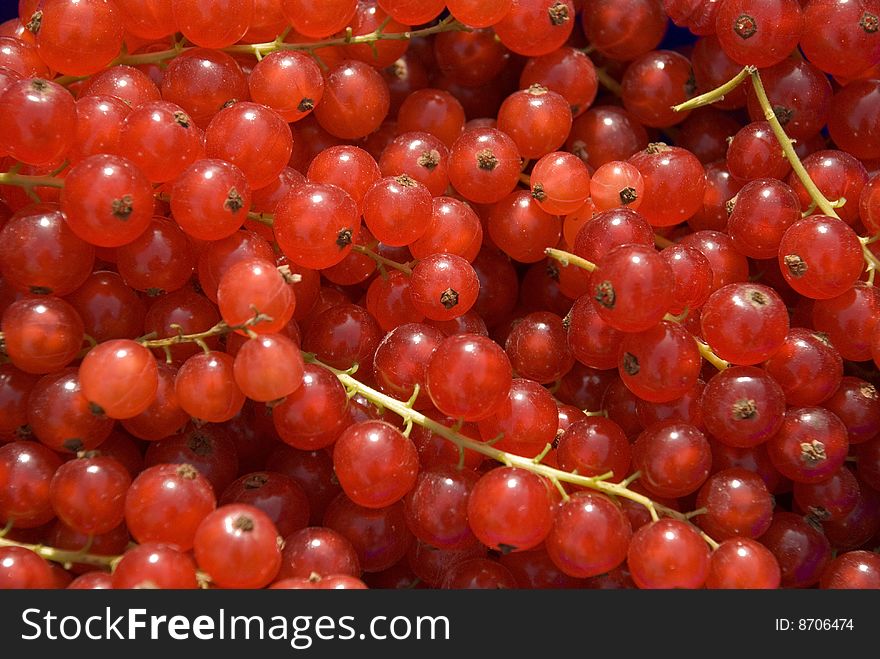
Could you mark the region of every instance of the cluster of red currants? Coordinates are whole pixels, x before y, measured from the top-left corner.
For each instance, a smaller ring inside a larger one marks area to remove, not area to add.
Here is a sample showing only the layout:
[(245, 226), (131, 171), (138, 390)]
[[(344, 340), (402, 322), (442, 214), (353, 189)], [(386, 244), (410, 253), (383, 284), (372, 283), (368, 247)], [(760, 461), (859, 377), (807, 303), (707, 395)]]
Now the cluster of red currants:
[[(880, 588), (880, 427), (880, 300), (874, 284), (880, 225), (880, 0), (19, 0), (19, 16), (0, 28), (0, 587), (161, 588), (674, 588)], [(675, 49), (658, 49), (672, 22), (693, 36)]]

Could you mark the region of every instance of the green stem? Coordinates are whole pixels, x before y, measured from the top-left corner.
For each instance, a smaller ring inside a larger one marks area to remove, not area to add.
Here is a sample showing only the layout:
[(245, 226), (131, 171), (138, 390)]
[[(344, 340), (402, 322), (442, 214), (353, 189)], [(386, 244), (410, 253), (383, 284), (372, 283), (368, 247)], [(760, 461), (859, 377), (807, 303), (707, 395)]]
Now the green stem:
[(270, 227), (274, 226), (274, 219), (273, 215), (264, 213), (260, 213), (252, 211), (248, 213), (247, 218), (253, 221), (258, 222)]
[(675, 244), (673, 241), (656, 233), (654, 235), (654, 242), (657, 247), (661, 249), (668, 247)]
[[(793, 143), (784, 130), (769, 100), (758, 70), (754, 67), (746, 66), (733, 78), (717, 88), (672, 108), (677, 111), (688, 110), (718, 101), (749, 77), (759, 105), (793, 171), (809, 195), (811, 202), (803, 217), (809, 216), (816, 208), (826, 216), (841, 219), (835, 210), (846, 203), (845, 199), (829, 201), (808, 174), (792, 144)], [(866, 241), (871, 239), (860, 238), (864, 262), (869, 272), (880, 268), (880, 260), (868, 249)]]
[(14, 541), (0, 536), (0, 546), (26, 548), (47, 560), (67, 565), (77, 563), (106, 568), (111, 568), (119, 560), (120, 556), (111, 556), (91, 554), (84, 550), (68, 550), (40, 545), (31, 544)]
[[(596, 269), (596, 265), (589, 261), (571, 253), (561, 250), (553, 248), (547, 248), (544, 253), (550, 258), (557, 260), (564, 266), (572, 265), (591, 272)], [(723, 370), (729, 367), (728, 363), (720, 358), (713, 352), (709, 346), (696, 339), (701, 355), (714, 366), (719, 370)], [(676, 322), (680, 322), (679, 318), (667, 314), (666, 319)], [(687, 316), (687, 309), (683, 314), (682, 319)], [(866, 249), (863, 244), (863, 249)]]
[(791, 141), (777, 118), (767, 95), (759, 74), (757, 70), (752, 70), (750, 74), (753, 87), (757, 99), (766, 119), (770, 126), (794, 172), (816, 205), (824, 215), (839, 218), (832, 204), (817, 187), (810, 177), (794, 149)]
[(596, 269), (596, 265), (590, 261), (569, 252), (553, 248), (547, 248), (544, 253), (550, 258), (559, 261), (562, 266), (566, 267), (572, 265), (591, 272)]
[[(402, 32), (384, 32), (384, 25), (365, 35), (337, 37), (321, 41), (302, 43), (285, 43), (284, 38), (287, 34), (283, 33), (273, 41), (255, 44), (239, 44), (220, 49), (231, 54), (250, 54), (261, 57), (275, 51), (305, 51), (310, 53), (324, 47), (363, 44), (373, 44), (379, 41), (394, 40), (407, 40), (417, 37), (424, 37), (443, 32), (458, 31), (471, 31), (468, 27), (450, 16), (436, 24), (422, 29)], [(182, 44), (176, 44), (175, 47), (166, 50), (132, 55), (121, 55), (111, 63), (131, 65), (161, 62), (175, 57), (189, 48), (183, 48)]]
[(640, 470), (637, 470), (626, 478), (620, 483), (625, 487), (627, 487), (640, 478), (642, 474)]
[(182, 38), (180, 40), (176, 40), (171, 48), (164, 50), (138, 54), (129, 54), (124, 52), (114, 59), (109, 66), (119, 65), (123, 64), (132, 66), (141, 64), (158, 63), (171, 59), (192, 48), (185, 46), (186, 40)]
[(559, 493), (563, 501), (566, 502), (570, 500), (570, 496), (561, 483), (558, 479), (552, 478), (551, 482)]
[(872, 271), (875, 270), (880, 269), (880, 261), (868, 247), (874, 240), (870, 237), (861, 237), (859, 239), (864, 259), (868, 265), (868, 269)]
[(552, 449), (552, 445), (547, 443), (541, 453), (536, 456), (533, 460), (536, 464), (541, 463), (546, 456)]
[(5, 185), (12, 185), (30, 189), (37, 187), (45, 187), (64, 188), (64, 179), (52, 176), (37, 176), (23, 175), (16, 172), (9, 171), (0, 173), (0, 184)]
[[(751, 75), (752, 82), (756, 97), (765, 116), (795, 174), (808, 193), (812, 202), (824, 215), (840, 219), (835, 209), (840, 207), (847, 203), (845, 199), (829, 201), (810, 177), (795, 150), (792, 142), (787, 135), (773, 110), (758, 72), (754, 70)], [(880, 262), (867, 246), (871, 238), (859, 238), (864, 261), (869, 272), (880, 268)]]
[(138, 342), (146, 348), (164, 348), (183, 343), (195, 343), (207, 352), (211, 351), (205, 343), (205, 339), (230, 333), (239, 330), (246, 331), (257, 323), (272, 320), (269, 316), (257, 312), (251, 319), (240, 325), (230, 326), (225, 321), (221, 321), (207, 330), (191, 334), (180, 334), (159, 339), (149, 339), (142, 337)]
[(740, 85), (751, 75), (757, 72), (756, 67), (746, 66), (732, 79), (718, 87), (710, 91), (695, 97), (671, 108), (677, 112), (692, 110), (721, 100)]
[(690, 309), (686, 306), (681, 313), (677, 314), (668, 313), (664, 315), (663, 320), (676, 323), (680, 323), (684, 322), (690, 313)]
[(704, 532), (700, 530), (700, 535), (703, 539), (710, 547), (714, 551), (721, 545)]
[[(644, 506), (654, 522), (662, 515), (684, 521), (698, 513), (685, 514), (657, 503), (648, 497), (629, 489), (629, 485), (639, 477), (639, 471), (619, 483), (608, 482), (612, 472), (593, 477), (589, 477), (540, 464), (549, 447), (537, 458), (528, 458), (496, 449), (488, 442), (481, 442), (459, 434), (457, 427), (448, 427), (411, 408), (416, 395), (406, 402), (400, 401), (366, 385), (353, 377), (353, 370), (344, 371), (333, 368), (317, 360), (313, 354), (303, 352), (303, 358), (332, 372), (351, 395), (359, 394), (382, 410), (388, 410), (398, 415), (408, 427), (416, 424), (456, 445), (463, 457), (465, 450), (470, 450), (509, 466), (523, 469), (544, 477), (558, 488), (563, 499), (569, 497), (560, 483), (566, 483), (600, 492), (615, 497), (622, 497)], [(88, 547), (75, 551), (14, 541), (2, 536), (13, 526), (9, 524), (0, 534), (0, 546), (15, 546), (27, 549), (46, 559), (66, 566), (77, 563), (112, 569), (122, 556), (88, 554)], [(266, 317), (257, 313), (252, 320), (240, 326), (230, 326), (222, 321), (206, 331), (188, 335), (183, 334), (159, 339), (140, 338), (140, 344), (150, 348), (167, 348), (172, 345), (187, 342), (203, 343), (204, 339), (246, 328)], [(719, 545), (711, 538), (702, 533), (700, 534), (713, 549)], [(207, 575), (200, 573), (200, 582), (208, 579)]]
[(801, 213), (801, 217), (804, 218), (808, 217), (814, 213), (816, 209), (816, 202), (811, 200), (809, 206)]
[(714, 366), (720, 371), (727, 369), (731, 365), (716, 355), (708, 345), (699, 340), (695, 339), (697, 343), (701, 356)]
[(79, 76), (67, 75), (65, 76), (60, 76), (52, 79), (52, 81), (59, 85), (66, 86), (72, 83), (85, 79), (89, 76)]
[(416, 424), (448, 440), (462, 449), (470, 450), (512, 467), (524, 469), (553, 481), (563, 482), (631, 500), (647, 508), (653, 520), (658, 520), (660, 511), (667, 516), (685, 520), (685, 515), (679, 512), (657, 504), (648, 497), (633, 491), (618, 483), (609, 482), (598, 477), (589, 477), (571, 473), (538, 463), (533, 459), (502, 451), (479, 441), (471, 439), (409, 407), (403, 402), (386, 395), (364, 384), (346, 373), (321, 364), (336, 374), (346, 389), (355, 391), (369, 401), (400, 416), (404, 420)]
[(408, 276), (412, 276), (413, 271), (410, 263), (404, 264), (394, 261), (383, 256), (366, 246), (356, 244), (352, 246), (352, 250), (361, 254), (368, 256), (379, 264), (399, 270)]
[(596, 72), (597, 78), (600, 84), (611, 92), (616, 96), (620, 97), (622, 94), (622, 85), (603, 68), (597, 67)]

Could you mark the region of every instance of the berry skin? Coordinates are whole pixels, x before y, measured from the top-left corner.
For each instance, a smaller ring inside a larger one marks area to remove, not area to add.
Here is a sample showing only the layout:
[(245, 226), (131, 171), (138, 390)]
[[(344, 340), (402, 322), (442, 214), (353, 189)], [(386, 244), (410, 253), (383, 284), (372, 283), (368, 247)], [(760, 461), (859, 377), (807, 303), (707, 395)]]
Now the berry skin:
[(633, 467), (642, 471), (642, 485), (654, 495), (665, 497), (679, 497), (697, 491), (709, 475), (712, 459), (710, 446), (704, 434), (694, 426), (684, 423), (661, 423), (648, 428), (639, 435), (632, 448), (633, 454)]
[(786, 230), (779, 243), (778, 256), (780, 269), (788, 284), (803, 296), (813, 299), (828, 299), (843, 294), (855, 284), (864, 267), (857, 234), (841, 220), (819, 215), (797, 221)]
[(151, 588), (198, 589), (195, 563), (189, 555), (171, 545), (149, 542), (144, 542), (125, 553), (113, 573), (111, 584), (114, 589)]
[(85, 534), (101, 534), (110, 532), (123, 522), (125, 494), (131, 483), (131, 478), (123, 465), (112, 457), (103, 456), (78, 458), (62, 465), (55, 473), (50, 484), (50, 495), (54, 510), (67, 525)]
[(401, 499), (414, 486), (418, 470), (418, 455), (415, 446), (410, 439), (388, 423), (380, 421), (365, 421), (348, 427), (334, 443), (333, 456), (334, 468), (343, 490), (356, 504), (371, 508), (384, 508)]
[(778, 431), (783, 422), (786, 409), (785, 392), (767, 371), (754, 367), (731, 367), (711, 378), (707, 384), (700, 402), (704, 423), (712, 435), (726, 445), (739, 448), (746, 448), (756, 446), (766, 441)]
[(145, 411), (154, 400), (158, 386), (158, 366), (150, 351), (134, 341), (121, 339), (106, 342), (101, 344), (87, 354), (80, 367), (80, 381), (84, 394), (90, 401), (101, 408), (108, 417), (120, 419), (131, 418)]
[(484, 204), (498, 202), (514, 189), (518, 180), (520, 167), (520, 154), (514, 141), (505, 133), (493, 128), (466, 130), (455, 142), (450, 149), (448, 168), (450, 182), (468, 201)]
[(707, 513), (696, 518), (696, 522), (717, 541), (735, 537), (757, 538), (769, 528), (772, 518), (772, 499), (762, 479), (755, 474), (744, 469), (733, 468), (720, 471), (712, 476), (701, 488), (697, 497), (697, 508), (707, 508)]
[(134, 539), (141, 543), (154, 541), (175, 545), (182, 552), (192, 548), (195, 534), (200, 523), (216, 506), (216, 499), (210, 483), (192, 465), (161, 464), (144, 470), (133, 482), (126, 495), (125, 506), (125, 521)]
[(697, 345), (690, 333), (679, 324), (662, 321), (652, 328), (636, 333), (627, 333), (621, 343), (618, 367), (621, 378), (630, 390), (643, 400), (658, 403), (669, 402), (681, 397), (695, 385), (702, 363)]
[(71, 146), (76, 118), (76, 107), (73, 97), (61, 85), (39, 78), (33, 78), (16, 82), (9, 86), (0, 99), (0, 107), (7, 118), (0, 129), (0, 149), (24, 163), (36, 165), (55, 162), (63, 158)]
[(632, 533), (629, 521), (619, 507), (609, 499), (599, 494), (583, 492), (575, 494), (569, 501), (562, 504), (555, 513), (554, 525), (546, 541), (547, 550), (552, 561), (565, 573), (580, 578), (595, 576), (605, 573), (623, 563)]
[(780, 430), (768, 441), (768, 450), (772, 462), (781, 473), (796, 482), (805, 483), (815, 483), (826, 479), (841, 467), (846, 457), (849, 446), (846, 428), (837, 416), (823, 408), (798, 408), (788, 410)]
[(349, 194), (335, 185), (307, 183), (290, 191), (279, 203), (275, 210), (274, 227), (275, 238), (284, 254), (294, 263), (300, 266), (316, 269), (325, 268), (340, 262), (351, 250), (351, 246), (355, 242), (360, 224), (356, 203)]
[(688, 588), (693, 589), (700, 588), (708, 577), (710, 566), (710, 551), (695, 527), (685, 522), (669, 519), (663, 519), (644, 526), (635, 532), (628, 551), (627, 564), (637, 587), (645, 589)]
[(541, 478), (522, 469), (499, 467), (484, 475), (473, 488), (468, 503), (468, 519), (474, 533), (483, 544), (506, 553), (531, 549), (541, 543), (551, 530), (553, 520), (552, 501), (548, 487)]
[(434, 254), (419, 261), (414, 269), (410, 284), (410, 298), (415, 308), (429, 319), (441, 321), (451, 320), (460, 316), (467, 312), (477, 300), (480, 287), (479, 280), (472, 266), (464, 258), (451, 254)]
[(105, 154), (98, 154), (84, 159), (72, 167), (66, 179), (61, 199), (61, 210), (65, 213), (69, 228), (83, 240), (99, 247), (119, 247), (137, 238), (148, 226), (153, 213), (152, 191), (148, 180), (140, 168), (127, 158)]
[(281, 554), (277, 529), (268, 516), (258, 508), (245, 504), (227, 504), (208, 514), (201, 522), (195, 532), (193, 541), (194, 556), (198, 565), (210, 575), (213, 582), (224, 588), (262, 588), (273, 580), (281, 565)]
[(512, 371), (509, 359), (502, 349), (490, 339), (477, 335), (461, 334), (448, 337), (438, 346), (428, 362), (426, 384), (430, 396), (436, 407), (445, 414), (454, 418), (475, 421), (490, 415), (505, 399), (512, 383)]
[(51, 506), (51, 493), (50, 482), (54, 474), (61, 467), (61, 461), (53, 451), (39, 443), (17, 441), (2, 445), (0, 449), (0, 518), (7, 523), (12, 519), (18, 528), (29, 528), (39, 526), (48, 522), (54, 518), (55, 513)]
[[(19, 0), (19, 17), (0, 26), (0, 546), (0, 587), (361, 589), (366, 588), (873, 588), (879, 586), (880, 488), (880, 300), (874, 272), (880, 258), (880, 0), (190, 0)], [(671, 22), (694, 37), (685, 49), (665, 39)]]
[(763, 285), (737, 283), (721, 288), (711, 295), (702, 308), (700, 319), (703, 338), (721, 358), (738, 365), (750, 365), (759, 363), (770, 357), (782, 347), (789, 329), (789, 318), (783, 301), (773, 289)]
[(771, 552), (758, 542), (745, 538), (733, 538), (723, 542), (712, 554), (706, 585), (707, 589), (774, 589), (779, 588), (781, 577), (779, 564)]
[(598, 261), (596, 269), (590, 275), (590, 292), (593, 303), (600, 317), (613, 328), (625, 332), (638, 332), (650, 329), (659, 322), (668, 311), (672, 303), (673, 277), (670, 267), (652, 247), (632, 244), (625, 244), (611, 250)]
[(752, 65), (760, 67), (769, 67), (785, 59), (796, 46), (803, 30), (803, 22), (801, 4), (796, 0), (766, 0), (762, 2), (755, 2), (751, 0), (728, 0), (723, 3), (716, 16), (717, 34), (722, 48), (729, 57), (741, 65)]
[(515, 53), (531, 57), (547, 54), (562, 46), (572, 32), (576, 18), (574, 4), (569, 0), (513, 0), (510, 11), (497, 23), (493, 27), (498, 37), (504, 45)]

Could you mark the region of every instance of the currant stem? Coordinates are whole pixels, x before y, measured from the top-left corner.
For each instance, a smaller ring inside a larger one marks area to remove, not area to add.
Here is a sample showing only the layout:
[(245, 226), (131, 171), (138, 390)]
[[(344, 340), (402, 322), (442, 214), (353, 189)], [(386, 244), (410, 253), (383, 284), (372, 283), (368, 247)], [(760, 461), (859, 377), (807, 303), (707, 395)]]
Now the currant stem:
[[(561, 250), (553, 248), (548, 248), (544, 250), (547, 256), (560, 262), (564, 267), (571, 265), (578, 267), (591, 272), (596, 269), (596, 265), (589, 261), (571, 253)], [(697, 343), (702, 356), (720, 371), (729, 367), (728, 363), (720, 358), (713, 352), (709, 346), (695, 339)], [(688, 314), (686, 309), (681, 318), (667, 314), (666, 319), (675, 322), (679, 322)]]
[[(846, 203), (846, 199), (829, 201), (810, 177), (793, 146), (793, 142), (785, 132), (769, 100), (758, 70), (752, 66), (746, 66), (733, 78), (717, 88), (672, 108), (677, 111), (691, 109), (712, 103), (722, 98), (744, 81), (746, 77), (750, 77), (754, 92), (765, 117), (793, 171), (810, 196), (811, 204), (802, 216), (807, 217), (816, 209), (826, 216), (840, 219), (835, 209), (841, 207)], [(865, 263), (869, 272), (880, 268), (880, 261), (867, 247), (866, 239), (861, 237), (861, 247)]]
[(562, 266), (566, 267), (572, 265), (591, 272), (596, 269), (596, 265), (590, 261), (569, 252), (553, 248), (546, 248), (545, 253), (548, 257), (559, 261)]
[[(316, 50), (324, 47), (363, 44), (368, 45), (387, 40), (407, 40), (417, 37), (423, 37), (443, 32), (460, 31), (470, 31), (471, 29), (450, 16), (436, 24), (422, 29), (402, 32), (384, 32), (384, 24), (369, 34), (353, 36), (347, 35), (315, 42), (299, 43), (284, 43), (287, 33), (282, 33), (273, 41), (255, 44), (239, 44), (220, 49), (231, 54), (250, 54), (261, 57), (276, 51), (305, 51), (311, 54)], [(174, 58), (189, 48), (184, 48), (181, 42), (173, 47), (162, 51), (132, 55), (120, 55), (110, 65), (126, 64), (133, 65), (160, 62)]]
[(596, 72), (597, 78), (600, 84), (616, 96), (620, 97), (622, 94), (622, 85), (603, 68), (596, 67)]
[(733, 78), (727, 82), (712, 90), (692, 98), (685, 102), (671, 108), (677, 112), (691, 110), (714, 103), (723, 99), (727, 93), (728, 94), (734, 90), (751, 75), (757, 73), (757, 69), (752, 66), (746, 66)]
[(761, 108), (770, 126), (794, 172), (818, 208), (825, 215), (840, 219), (832, 204), (819, 189), (810, 177), (794, 149), (791, 141), (779, 121), (772, 107), (758, 72), (755, 68), (750, 73), (752, 85)]
[[(481, 442), (459, 434), (460, 424), (450, 427), (444, 426), (412, 408), (416, 394), (406, 402), (395, 399), (364, 384), (353, 377), (354, 369), (343, 371), (321, 363), (312, 353), (302, 352), (304, 360), (327, 369), (335, 375), (351, 396), (359, 394), (383, 411), (388, 410), (398, 415), (407, 428), (418, 425), (450, 441), (458, 447), (462, 467), (466, 449), (470, 450), (509, 466), (523, 469), (547, 478), (559, 491), (563, 499), (567, 500), (569, 496), (562, 485), (563, 482), (601, 492), (611, 496), (625, 498), (646, 507), (653, 521), (658, 521), (661, 515), (684, 521), (698, 513), (685, 514), (657, 503), (648, 497), (632, 490), (628, 486), (640, 477), (639, 471), (619, 483), (608, 482), (612, 472), (593, 477), (589, 477), (546, 466), (540, 462), (549, 448), (536, 458), (527, 458), (493, 448), (490, 442)], [(0, 533), (0, 546), (13, 546), (25, 548), (46, 559), (66, 566), (77, 563), (112, 569), (121, 560), (121, 555), (111, 556), (88, 553), (88, 545), (78, 551), (12, 541), (3, 536), (13, 527), (10, 522)], [(138, 341), (147, 348), (168, 348), (173, 345), (188, 342), (203, 344), (205, 339), (243, 329), (268, 317), (257, 313), (252, 320), (238, 326), (231, 326), (222, 321), (204, 332), (184, 334), (158, 339), (143, 337)], [(719, 544), (702, 532), (701, 536), (714, 550)], [(199, 582), (204, 586), (211, 577), (199, 571)]]
[(122, 64), (134, 66), (140, 64), (158, 63), (175, 57), (187, 50), (192, 49), (192, 47), (187, 48), (184, 43), (185, 39), (175, 41), (172, 47), (166, 50), (149, 53), (134, 54), (122, 53), (109, 64), (107, 67)]
[(621, 484), (625, 487), (627, 487), (634, 482), (640, 478), (642, 474), (639, 469), (622, 481)]
[(880, 261), (869, 248), (868, 245), (872, 243), (873, 239), (869, 237), (860, 237), (859, 239), (864, 259), (868, 265), (867, 269), (872, 272), (880, 268)]
[(378, 264), (396, 269), (409, 276), (413, 274), (411, 263), (403, 264), (392, 260), (379, 254), (367, 246), (354, 244), (352, 250), (372, 258)]
[(254, 221), (258, 222), (270, 227), (274, 227), (274, 216), (271, 214), (254, 212), (252, 211), (247, 213), (247, 218)]
[(28, 190), (38, 186), (45, 187), (64, 188), (64, 179), (52, 176), (37, 176), (23, 175), (13, 171), (0, 173), (0, 185), (12, 185), (22, 187)]
[[(48, 175), (52, 177), (56, 177), (62, 172), (70, 166), (70, 162), (65, 159), (58, 167)], [(59, 187), (63, 187), (63, 183)]]
[(571, 498), (567, 492), (564, 487), (558, 479), (554, 478), (550, 481), (558, 491), (563, 501), (567, 502)]
[(680, 323), (686, 319), (689, 314), (690, 310), (688, 307), (685, 307), (683, 311), (677, 315), (669, 313), (666, 314), (663, 319), (671, 322)]
[(25, 548), (48, 560), (66, 565), (76, 563), (86, 564), (98, 567), (110, 568), (119, 560), (120, 556), (113, 556), (99, 555), (87, 553), (86, 548), (78, 550), (68, 550), (41, 545), (23, 543), (0, 537), (0, 546)]
[(704, 532), (700, 531), (700, 535), (703, 539), (710, 547), (714, 551), (721, 545)]
[(257, 312), (252, 318), (240, 325), (230, 326), (225, 321), (221, 321), (205, 331), (191, 334), (180, 334), (159, 339), (147, 339), (143, 337), (137, 341), (146, 348), (164, 348), (183, 343), (195, 343), (207, 352), (211, 351), (205, 343), (205, 339), (230, 333), (239, 330), (246, 331), (256, 323), (273, 320), (268, 316)]
[(670, 246), (676, 243), (665, 237), (655, 233), (654, 236), (654, 242), (656, 246), (662, 249)]
[(727, 369), (731, 365), (716, 355), (708, 345), (699, 340), (695, 339), (699, 349), (700, 355), (720, 371)]
[(552, 448), (551, 444), (547, 443), (541, 453), (536, 456), (533, 460), (536, 464), (540, 464)]
[(313, 359), (311, 361), (335, 373), (346, 389), (355, 391), (369, 401), (400, 416), (406, 422), (410, 421), (450, 441), (461, 449), (471, 450), (512, 467), (522, 468), (538, 475), (579, 486), (631, 500), (647, 508), (653, 520), (659, 519), (659, 513), (685, 521), (684, 514), (656, 503), (646, 496), (633, 491), (623, 485), (602, 480), (606, 475), (595, 477), (589, 477), (567, 472), (538, 463), (532, 458), (528, 458), (499, 450), (482, 442), (471, 439), (409, 407), (404, 403), (366, 385), (349, 375)]

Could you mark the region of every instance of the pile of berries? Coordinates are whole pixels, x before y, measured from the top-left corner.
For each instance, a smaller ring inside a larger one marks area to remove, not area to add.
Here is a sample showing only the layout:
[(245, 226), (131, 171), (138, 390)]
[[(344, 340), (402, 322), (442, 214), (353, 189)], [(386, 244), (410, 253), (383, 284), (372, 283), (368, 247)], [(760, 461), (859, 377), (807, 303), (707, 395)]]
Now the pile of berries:
[(165, 588), (879, 588), (880, 574), (880, 298), (873, 283), (880, 252), (880, 0), (19, 0), (19, 14), (0, 29), (0, 588)]

